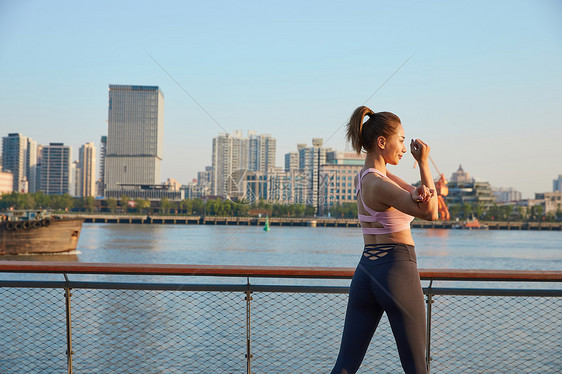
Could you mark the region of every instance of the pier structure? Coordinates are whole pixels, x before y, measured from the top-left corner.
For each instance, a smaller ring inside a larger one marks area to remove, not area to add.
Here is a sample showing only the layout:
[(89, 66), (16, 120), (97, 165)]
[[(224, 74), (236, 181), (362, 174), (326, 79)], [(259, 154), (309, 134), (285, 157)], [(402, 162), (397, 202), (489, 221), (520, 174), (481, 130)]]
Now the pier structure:
[[(84, 219), (86, 223), (114, 223), (137, 224), (171, 224), (184, 225), (188, 224), (205, 225), (265, 226), (266, 217), (249, 217), (215, 216), (153, 215), (132, 215), (76, 214), (63, 215), (69, 217), (79, 217)], [(299, 226), (322, 227), (360, 227), (359, 219), (351, 218), (316, 217), (268, 217), (270, 226)], [(519, 230), (562, 231), (562, 222), (546, 222), (490, 221), (479, 221), (491, 230)], [(411, 224), (412, 228), (452, 229), (457, 222), (453, 221), (426, 221), (415, 219)]]

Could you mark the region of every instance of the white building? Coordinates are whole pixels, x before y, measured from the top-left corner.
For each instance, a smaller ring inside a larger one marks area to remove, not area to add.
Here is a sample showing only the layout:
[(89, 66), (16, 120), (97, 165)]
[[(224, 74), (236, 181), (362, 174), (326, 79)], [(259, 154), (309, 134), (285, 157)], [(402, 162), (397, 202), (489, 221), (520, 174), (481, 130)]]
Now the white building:
[(41, 146), (40, 157), (40, 190), (46, 194), (53, 195), (63, 195), (71, 192), (72, 172), (72, 160), (71, 162), (72, 149), (70, 146), (66, 146), (62, 143), (50, 143), (50, 146)]
[(276, 139), (269, 134), (261, 135), (256, 135), (251, 133), (249, 137), (249, 171), (258, 171), (264, 173), (275, 167), (276, 149)]
[(76, 185), (77, 187), (77, 196), (83, 197), (88, 196), (95, 196), (96, 192), (95, 164), (96, 156), (95, 147), (92, 141), (81, 146), (79, 150), (79, 155)]
[(514, 189), (510, 187), (511, 188), (501, 188), (493, 189), (493, 192), (496, 198), (496, 202), (500, 203), (504, 203), (520, 201), (522, 199), (522, 195), (521, 192), (517, 191)]
[(211, 194), (216, 196), (229, 197), (233, 194), (237, 194), (238, 187), (236, 181), (237, 175), (248, 170), (249, 170), (249, 138), (242, 138), (242, 131), (236, 131), (232, 134), (220, 134), (212, 140), (212, 166), (211, 189)]

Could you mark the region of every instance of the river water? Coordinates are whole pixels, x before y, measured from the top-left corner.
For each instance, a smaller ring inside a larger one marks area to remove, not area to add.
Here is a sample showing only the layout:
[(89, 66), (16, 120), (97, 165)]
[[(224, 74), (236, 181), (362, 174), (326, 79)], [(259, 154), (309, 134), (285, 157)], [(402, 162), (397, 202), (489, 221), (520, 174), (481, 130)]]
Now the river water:
[[(84, 224), (76, 253), (61, 255), (31, 256), (3, 256), (3, 260), (60, 261), (119, 263), (242, 265), (295, 266), (355, 266), (362, 251), (362, 238), (359, 228), (299, 227), (274, 227), (268, 232), (257, 226), (158, 225), (114, 224), (93, 224)], [(419, 268), (542, 270), (562, 270), (562, 231), (524, 231), (413, 229), (412, 233), (415, 241)]]

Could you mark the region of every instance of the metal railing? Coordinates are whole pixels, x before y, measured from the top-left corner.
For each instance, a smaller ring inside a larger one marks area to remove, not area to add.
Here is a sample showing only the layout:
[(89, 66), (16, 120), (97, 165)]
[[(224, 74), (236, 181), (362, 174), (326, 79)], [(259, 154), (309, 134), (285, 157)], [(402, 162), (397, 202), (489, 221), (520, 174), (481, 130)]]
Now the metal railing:
[[(16, 274), (18, 279), (0, 281), (0, 373), (114, 373), (324, 373), (330, 371), (338, 352), (347, 301), (348, 285), (330, 285), (337, 280), (351, 279), (354, 268), (261, 267), (221, 266), (13, 262), (0, 262), (0, 272)], [(562, 271), (420, 270), (421, 279), (426, 281), (428, 360), (432, 373), (557, 373), (562, 366), (561, 331), (562, 290), (556, 287), (562, 280)], [(388, 320), (383, 317), (360, 371), (391, 373), (402, 372)], [(213, 282), (201, 283), (159, 282), (146, 282), (147, 276), (185, 276), (212, 277)], [(433, 283), (457, 281), (491, 285), (495, 288), (454, 287), (436, 288)], [(63, 274), (65, 281), (45, 281), (37, 273)], [(539, 289), (521, 287), (540, 283), (555, 287)], [(315, 284), (299, 284), (299, 278), (313, 278)], [(242, 277), (240, 283), (230, 284), (226, 277)], [(134, 276), (134, 282), (123, 282), (122, 275)], [(265, 277), (270, 284), (259, 284)], [(83, 277), (95, 279), (74, 280)]]

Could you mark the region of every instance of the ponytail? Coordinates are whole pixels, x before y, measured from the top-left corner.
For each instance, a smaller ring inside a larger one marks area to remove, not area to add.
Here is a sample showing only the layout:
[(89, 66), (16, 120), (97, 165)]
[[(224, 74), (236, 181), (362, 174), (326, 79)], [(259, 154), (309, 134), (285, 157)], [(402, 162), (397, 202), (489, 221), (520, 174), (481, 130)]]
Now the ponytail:
[[(396, 125), (401, 123), (399, 117), (392, 113), (388, 112), (383, 112), (375, 113), (366, 106), (359, 106), (353, 113), (347, 126), (347, 131), (346, 136), (348, 141), (351, 142), (352, 147), (359, 155), (363, 149), (369, 153), (376, 139), (380, 136), (387, 138), (391, 136), (395, 131)], [(364, 122), (365, 116), (370, 117)]]

